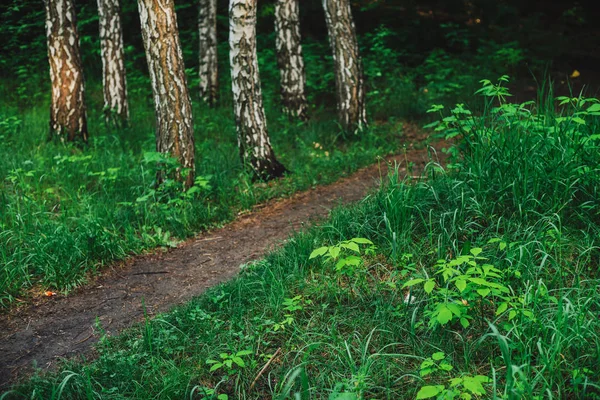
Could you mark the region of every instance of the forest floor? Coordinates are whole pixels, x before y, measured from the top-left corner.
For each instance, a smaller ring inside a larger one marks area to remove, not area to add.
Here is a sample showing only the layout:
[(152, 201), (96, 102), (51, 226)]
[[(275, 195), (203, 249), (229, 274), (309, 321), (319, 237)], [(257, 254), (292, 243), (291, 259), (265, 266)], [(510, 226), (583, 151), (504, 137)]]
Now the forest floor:
[[(404, 135), (407, 151), (402, 154), (390, 157), (329, 185), (298, 193), (286, 199), (276, 199), (256, 207), (222, 228), (205, 232), (173, 249), (146, 254), (115, 265), (94, 281), (66, 296), (58, 295), (35, 299), (34, 303), (13, 309), (7, 314), (0, 316), (0, 388), (18, 377), (28, 375), (34, 365), (43, 369), (51, 369), (59, 359), (83, 355), (87, 358), (92, 357), (91, 348), (102, 335), (113, 335), (137, 322), (190, 300), (208, 288), (234, 277), (243, 265), (263, 257), (267, 251), (283, 243), (292, 233), (302, 229), (307, 222), (326, 217), (333, 207), (362, 200), (387, 174), (389, 165), (398, 164), (400, 173), (407, 173), (407, 162), (413, 166), (411, 173), (419, 175), (429, 160), (428, 149), (423, 143), (425, 136), (414, 127), (408, 126)], [(440, 158), (446, 156), (439, 151), (444, 145), (442, 141), (433, 146)]]

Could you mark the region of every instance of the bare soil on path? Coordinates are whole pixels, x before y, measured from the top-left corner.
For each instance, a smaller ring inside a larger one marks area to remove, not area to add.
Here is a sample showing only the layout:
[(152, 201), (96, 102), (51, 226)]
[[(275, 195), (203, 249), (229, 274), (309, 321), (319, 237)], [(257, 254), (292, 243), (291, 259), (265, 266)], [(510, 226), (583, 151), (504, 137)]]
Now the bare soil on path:
[[(0, 389), (5, 389), (20, 376), (28, 376), (34, 364), (43, 369), (52, 368), (62, 358), (88, 353), (101, 335), (95, 328), (98, 319), (107, 335), (114, 335), (142, 320), (144, 316), (142, 300), (150, 317), (183, 303), (200, 294), (208, 288), (230, 279), (238, 273), (240, 265), (259, 259), (268, 251), (281, 244), (293, 233), (301, 229), (304, 224), (326, 216), (334, 206), (358, 201), (375, 188), (388, 171), (388, 164), (380, 161), (330, 185), (316, 187), (310, 190), (298, 193), (287, 199), (275, 199), (259, 206), (222, 228), (202, 233), (174, 249), (136, 257), (129, 261), (115, 265), (92, 283), (66, 296), (59, 295), (38, 300), (33, 304), (12, 310), (8, 314), (0, 315)], [(384, 160), (393, 165), (396, 161), (400, 166), (400, 172), (406, 171), (406, 161), (414, 163), (414, 174), (419, 174), (428, 161), (427, 148), (415, 149), (408, 145), (407, 153)], [(417, 143), (424, 139), (405, 131), (404, 140)]]

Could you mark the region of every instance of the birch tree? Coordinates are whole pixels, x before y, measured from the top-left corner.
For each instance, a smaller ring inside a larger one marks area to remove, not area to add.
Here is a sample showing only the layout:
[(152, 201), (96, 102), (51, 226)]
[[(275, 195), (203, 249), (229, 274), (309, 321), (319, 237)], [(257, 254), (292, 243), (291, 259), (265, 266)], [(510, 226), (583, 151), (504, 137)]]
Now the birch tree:
[(122, 31), (119, 0), (97, 0), (99, 13), (99, 21), (102, 65), (103, 71), (103, 82), (104, 112), (107, 123), (117, 126), (121, 126), (127, 123), (129, 116), (127, 97), (126, 76), (124, 64), (124, 56)]
[(86, 107), (84, 96), (84, 80), (80, 54), (79, 43), (75, 11), (71, 0), (44, 0), (46, 15), (46, 29), (50, 69), (51, 89), (50, 137), (58, 137), (62, 140), (88, 142)]
[(261, 89), (256, 48), (256, 10), (257, 0), (230, 0), (229, 8), (230, 26), (229, 38), (231, 74), (234, 109), (240, 155), (243, 163), (251, 168), (255, 176), (260, 179), (269, 179), (281, 176), (287, 171), (276, 158), (271, 146), (268, 134)]
[(305, 87), (306, 83), (304, 62), (302, 52), (299, 16), (299, 0), (277, 0), (275, 7), (275, 21), (276, 39), (277, 59), (280, 72), (281, 98), (283, 112), (288, 115), (293, 117), (297, 117), (303, 120), (308, 119), (307, 110), (308, 108), (305, 93)]
[(138, 5), (141, 23), (142, 34), (151, 82), (155, 107), (156, 121), (156, 148), (158, 152), (167, 153), (177, 158), (181, 166), (189, 171), (187, 175), (182, 174), (181, 167), (176, 171), (175, 178), (185, 182), (185, 187), (189, 188), (194, 183), (194, 159), (195, 155), (193, 131), (192, 108), (186, 79), (182, 53), (179, 39), (177, 23), (173, 0), (138, 0)]
[(356, 132), (367, 126), (366, 116), (364, 80), (362, 68), (362, 63), (360, 58), (354, 23), (349, 0), (322, 0), (325, 13), (329, 39), (332, 50), (335, 70), (338, 119), (344, 130)]
[(218, 74), (217, 51), (217, 30), (216, 26), (217, 18), (217, 0), (200, 0), (198, 24), (199, 28), (199, 61), (200, 97), (210, 105), (215, 105), (218, 98)]

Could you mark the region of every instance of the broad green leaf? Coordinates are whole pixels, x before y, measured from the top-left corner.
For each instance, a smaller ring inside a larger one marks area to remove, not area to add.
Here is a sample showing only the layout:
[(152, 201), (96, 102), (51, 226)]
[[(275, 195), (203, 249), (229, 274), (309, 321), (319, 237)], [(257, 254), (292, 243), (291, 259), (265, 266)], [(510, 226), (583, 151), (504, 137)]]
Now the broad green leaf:
[(471, 393), (481, 395), (485, 394), (485, 390), (483, 387), (481, 382), (473, 378), (474, 377), (465, 376), (463, 379), (463, 387), (471, 392)]
[(452, 318), (452, 312), (445, 305), (441, 305), (443, 306), (440, 306), (438, 314), (436, 318), (437, 322), (443, 325), (447, 324)]
[(435, 397), (441, 393), (444, 389), (444, 385), (436, 385), (434, 386), (423, 386), (419, 391), (416, 398), (417, 400), (422, 399), (427, 399)]
[(463, 317), (461, 319), (460, 317), (460, 322), (463, 327), (464, 329), (465, 327), (465, 329), (469, 327), (470, 323), (467, 318)]
[(490, 289), (478, 289), (477, 292), (479, 295), (485, 298), (491, 291)]
[(461, 309), (459, 305), (455, 303), (448, 303), (447, 306), (450, 311), (455, 315), (457, 316), (457, 317), (461, 315)]
[(600, 112), (600, 104), (592, 104), (587, 110), (587, 112)]
[(499, 305), (496, 311), (496, 314), (497, 316), (500, 315), (505, 312), (508, 308), (508, 304), (509, 303), (505, 302)]
[(433, 279), (429, 279), (424, 285), (424, 289), (426, 293), (430, 294), (433, 290), (435, 286), (435, 282)]
[(336, 259), (339, 255), (341, 250), (340, 247), (335, 246), (330, 248), (329, 249), (329, 255), (334, 259)]
[(372, 245), (373, 243), (373, 242), (367, 239), (363, 238), (354, 238), (350, 240), (352, 242), (360, 244), (365, 244)]
[(349, 242), (347, 243), (341, 244), (341, 247), (343, 247), (353, 251), (357, 253), (360, 253), (360, 249), (357, 243), (353, 242)]
[(573, 117), (572, 120), (574, 122), (581, 125), (586, 125), (586, 121), (583, 119), (579, 117)]
[(352, 255), (345, 258), (344, 259), (346, 263), (346, 265), (350, 265), (355, 266), (360, 265), (360, 264), (362, 261), (363, 260), (359, 257)]
[(211, 359), (210, 359), (205, 362), (208, 364), (212, 364), (219, 363), (219, 361)]
[[(236, 356), (244, 356), (252, 354), (252, 350), (243, 350), (236, 353)], [(297, 296), (290, 300), (298, 300), (303, 296)]]
[(482, 252), (482, 248), (472, 248), (470, 251), (471, 254), (476, 257), (477, 256)]
[(410, 280), (403, 285), (402, 288), (410, 287), (421, 283), (425, 281), (426, 280), (421, 278), (418, 278)]
[(431, 358), (434, 360), (439, 361), (445, 358), (445, 353), (443, 352), (437, 352), (433, 354), (432, 354)]
[(238, 366), (243, 368), (245, 367), (245, 363), (244, 363), (243, 359), (237, 356), (234, 356), (232, 359)]
[(329, 248), (327, 247), (321, 247), (316, 249), (310, 254), (309, 259), (312, 259), (323, 255), (327, 252)]
[(455, 387), (463, 383), (463, 378), (461, 377), (456, 377), (458, 378), (453, 378), (449, 380), (450, 383), (450, 387)]
[(467, 286), (467, 282), (463, 279), (457, 279), (455, 282), (456, 287), (458, 288), (461, 293), (465, 290)]
[(478, 285), (490, 287), (495, 284), (484, 279), (482, 278), (472, 277), (468, 280)]
[(338, 272), (339, 271), (344, 267), (346, 266), (347, 262), (348, 261), (344, 258), (342, 258), (336, 263), (335, 268)]
[(511, 310), (509, 313), (509, 318), (508, 316), (509, 321), (515, 318), (517, 314), (517, 312), (515, 310)]
[(453, 368), (454, 367), (450, 364), (446, 362), (441, 362), (439, 366), (440, 369), (444, 371), (451, 371)]
[(502, 251), (503, 250), (507, 247), (507, 243), (505, 242), (501, 242), (499, 245), (499, 249)]
[(220, 363), (216, 363), (218, 364), (214, 364), (210, 369), (209, 372), (213, 372), (222, 367), (224, 365)]

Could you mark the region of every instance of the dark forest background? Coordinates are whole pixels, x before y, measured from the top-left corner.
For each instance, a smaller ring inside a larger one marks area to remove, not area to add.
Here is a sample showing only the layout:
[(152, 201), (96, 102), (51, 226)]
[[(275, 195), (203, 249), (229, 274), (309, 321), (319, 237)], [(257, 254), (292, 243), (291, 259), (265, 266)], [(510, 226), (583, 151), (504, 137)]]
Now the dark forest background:
[[(380, 45), (390, 50), (381, 62), (390, 65), (419, 66), (437, 48), (453, 56), (465, 56), (488, 51), (490, 46), (517, 49), (515, 65), (507, 65), (509, 73), (526, 75), (533, 70), (567, 74), (576, 68), (588, 82), (595, 82), (600, 58), (600, 30), (596, 28), (600, 16), (593, 1), (582, 1), (460, 0), (361, 0), (352, 2), (357, 30), (366, 56), (374, 49), (373, 39), (376, 35)], [(28, 95), (47, 81), (46, 72), (47, 67), (43, 3), (38, 0), (10, 0), (0, 4), (0, 76), (11, 79), (16, 86), (15, 94)], [(87, 80), (101, 81), (101, 68), (97, 7), (96, 0), (77, 0), (76, 3), (83, 61)], [(121, 3), (128, 72), (130, 76), (146, 70), (136, 1), (126, 0)], [(187, 69), (194, 70), (197, 65), (198, 34), (197, 29), (197, 4), (190, 1), (176, 1), (180, 34)], [(326, 44), (326, 30), (321, 2), (317, 0), (302, 0), (301, 5), (301, 28), (305, 46)], [(274, 57), (273, 0), (260, 0), (259, 5), (258, 33), (260, 58)], [(221, 44), (221, 65), (226, 67), (226, 59), (228, 27), (227, 0), (220, 0), (219, 4), (218, 33)], [(322, 46), (323, 54), (317, 53), (315, 63), (328, 56), (326, 45)], [(222, 69), (221, 76), (226, 76), (229, 71)]]

